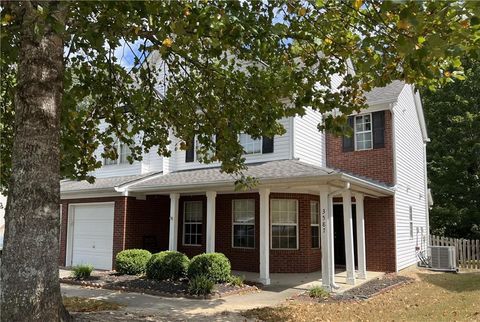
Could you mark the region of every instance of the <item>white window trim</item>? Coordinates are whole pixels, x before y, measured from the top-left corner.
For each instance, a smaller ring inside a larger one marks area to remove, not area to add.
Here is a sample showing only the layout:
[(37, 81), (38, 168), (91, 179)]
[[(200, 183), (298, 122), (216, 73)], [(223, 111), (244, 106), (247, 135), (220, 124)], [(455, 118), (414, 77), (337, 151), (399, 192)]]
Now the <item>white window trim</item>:
[[(270, 250), (299, 250), (299, 208), (298, 199), (288, 199), (276, 198), (274, 199), (270, 199)], [(273, 224), (272, 219), (272, 201), (274, 201), (275, 200), (294, 200), (296, 203), (296, 222), (295, 224), (289, 223), (276, 224), (274, 225), (280, 226), (296, 226), (296, 248), (273, 248), (272, 243), (273, 239), (272, 228)]]
[[(126, 162), (121, 162), (121, 157), (120, 152), (121, 154), (121, 148), (122, 144), (126, 144), (117, 139), (116, 140), (117, 159), (113, 160), (110, 159), (106, 157), (103, 158), (103, 166), (112, 166), (125, 165), (129, 165), (130, 163), (127, 159)], [(106, 160), (115, 161), (115, 163), (106, 164)], [(127, 148), (129, 148), (128, 146), (127, 144)]]
[[(354, 115), (354, 135), (355, 151), (365, 151), (372, 150), (373, 148), (373, 122), (372, 113), (363, 113), (365, 114), (360, 114)], [(359, 149), (357, 146), (357, 142), (358, 142), (357, 138), (357, 134), (363, 134), (365, 133), (370, 133), (371, 137), (371, 147), (366, 149)], [(357, 132), (356, 127), (356, 118), (361, 116), (362, 117), (366, 116), (369, 115), (370, 117), (370, 127), (371, 127), (369, 131), (361, 131)]]
[[(317, 247), (312, 247), (314, 246), (310, 244), (311, 249), (320, 249), (321, 245), (320, 236), (321, 236), (320, 229), (320, 205), (318, 201), (311, 201), (310, 204), (310, 226), (313, 227), (318, 227), (319, 237), (319, 242), (318, 240), (319, 246)], [(317, 224), (313, 224), (311, 219), (312, 215), (312, 204), (317, 204), (317, 214), (318, 218), (317, 219), (318, 223)], [(310, 243), (312, 242), (311, 240)], [(311, 232), (311, 229), (310, 230)]]
[[(255, 199), (233, 199), (232, 202), (232, 234), (231, 232), (232, 238), (232, 242), (231, 246), (232, 248), (241, 249), (255, 249), (256, 245), (256, 240), (255, 221), (256, 215), (255, 210), (256, 204)], [(254, 215), (255, 215), (253, 223), (235, 223), (234, 212), (234, 202), (238, 200), (253, 200), (254, 204)], [(243, 247), (235, 246), (234, 243), (234, 226), (237, 225), (252, 225), (254, 228), (254, 240), (253, 247)]]
[(201, 205), (202, 212), (201, 213), (202, 217), (202, 221), (198, 222), (188, 222), (188, 224), (201, 224), (202, 226), (202, 239), (204, 238), (203, 229), (203, 224), (204, 226), (203, 219), (203, 203), (202, 201), (194, 200), (187, 200), (183, 202), (183, 222), (182, 241), (182, 245), (187, 246), (200, 247), (203, 245), (201, 244), (187, 244), (185, 241), (185, 236), (186, 232), (185, 228), (187, 223), (186, 222), (185, 212), (186, 210), (185, 204), (188, 203), (200, 203)]
[[(248, 153), (242, 153), (242, 156), (249, 156), (262, 155), (263, 153), (263, 137), (261, 137), (258, 139), (253, 139), (251, 135), (246, 133), (240, 133), (238, 136), (238, 140), (241, 146), (240, 139), (240, 134), (249, 135), (252, 141), (254, 141), (258, 140), (260, 143), (260, 151), (258, 152)], [(243, 149), (243, 144), (242, 147)], [(243, 151), (245, 152), (245, 150)]]

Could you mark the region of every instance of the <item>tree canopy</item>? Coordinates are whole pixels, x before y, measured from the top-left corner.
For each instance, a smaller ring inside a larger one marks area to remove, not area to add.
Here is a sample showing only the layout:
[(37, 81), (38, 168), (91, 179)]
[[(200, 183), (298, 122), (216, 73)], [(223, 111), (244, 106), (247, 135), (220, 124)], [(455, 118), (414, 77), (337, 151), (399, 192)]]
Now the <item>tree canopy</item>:
[[(113, 137), (129, 145), (132, 152), (131, 161), (141, 159), (143, 152), (156, 148), (161, 155), (169, 156), (170, 132), (183, 141), (178, 148), (185, 149), (195, 136), (202, 145), (199, 152), (203, 162), (221, 161), (223, 171), (241, 176), (245, 165), (237, 135), (243, 132), (256, 137), (277, 135), (285, 131), (278, 121), (284, 117), (303, 114), (306, 106), (326, 115), (318, 127), (338, 134), (348, 132), (347, 115), (365, 107), (364, 92), (398, 79), (420, 86), (434, 88), (463, 78), (462, 56), (480, 51), (480, 4), (472, 1), (382, 1), (378, 0), (330, 1), (199, 1), (1, 1), (1, 120), (0, 124), (1, 146), (0, 190), (8, 189), (5, 238), (0, 276), (2, 280), (0, 309), (3, 319), (15, 321), (65, 321), (70, 318), (62, 306), (57, 267), (59, 222), (60, 178), (93, 180), (88, 173), (101, 165), (94, 152), (102, 144), (104, 157), (117, 158)], [(122, 46), (135, 56), (133, 66), (125, 66), (115, 53)], [(105, 131), (98, 128), (102, 119), (106, 123)], [(339, 84), (332, 87), (332, 79), (340, 80)], [(130, 48), (140, 42), (139, 49)]]
[[(65, 24), (55, 13), (58, 5), (45, 2), (20, 3), (8, 2), (2, 4), (1, 57), (2, 72), (1, 129), (2, 159), (1, 186), (7, 188), (10, 174), (15, 85), (19, 41), (24, 19), (30, 19), (39, 38), (42, 34), (43, 19), (51, 24), (64, 40), (65, 56), (64, 88), (61, 118), (61, 169), (63, 178), (90, 179), (88, 172), (102, 165), (93, 153), (102, 143), (104, 156), (116, 158), (112, 135), (131, 145), (132, 159), (141, 159), (142, 151), (156, 148), (161, 155), (168, 155), (169, 129), (186, 143), (196, 134), (204, 152), (211, 151), (216, 153), (200, 153), (204, 162), (221, 161), (223, 170), (235, 174), (243, 169), (242, 149), (237, 140), (237, 134), (243, 132), (256, 136), (281, 134), (284, 130), (277, 120), (283, 117), (304, 113), (303, 107), (309, 106), (323, 113), (335, 108), (344, 114), (328, 115), (320, 126), (336, 133), (346, 132), (345, 115), (364, 107), (363, 92), (398, 78), (422, 86), (437, 86), (462, 77), (461, 55), (465, 52), (479, 49), (479, 6), (474, 2), (318, 1), (299, 2), (285, 1), (252, 2), (218, 1), (141, 1), (103, 2), (83, 1), (62, 3), (66, 13)], [(120, 45), (135, 55), (133, 67), (126, 68), (114, 54)], [(331, 79), (336, 75), (345, 75), (338, 88), (331, 88)], [(108, 125), (105, 132), (99, 131), (98, 125), (102, 117)], [(138, 49), (130, 48), (134, 42), (142, 42)], [(33, 9), (33, 15), (26, 15), (30, 5)], [(348, 66), (354, 67), (354, 73), (348, 71)]]
[(423, 90), (422, 94), (425, 114), (431, 141), (427, 146), (429, 185), (432, 191), (434, 203), (430, 213), (431, 230), (433, 234), (450, 237), (476, 239), (480, 238), (480, 109), (480, 60), (473, 58), (468, 58), (464, 60), (466, 81), (451, 83), (436, 91)]

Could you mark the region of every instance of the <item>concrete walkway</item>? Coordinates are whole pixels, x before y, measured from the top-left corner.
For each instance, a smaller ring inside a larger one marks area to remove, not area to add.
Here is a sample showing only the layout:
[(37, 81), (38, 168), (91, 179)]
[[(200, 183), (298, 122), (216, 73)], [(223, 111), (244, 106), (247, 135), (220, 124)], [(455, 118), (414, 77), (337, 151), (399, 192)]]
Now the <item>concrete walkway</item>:
[[(304, 274), (271, 274), (272, 284), (255, 293), (244, 294), (228, 296), (224, 298), (208, 300), (198, 300), (194, 299), (162, 297), (137, 293), (131, 293), (109, 290), (91, 288), (62, 284), (62, 295), (84, 297), (107, 300), (126, 305), (126, 311), (139, 312), (146, 314), (154, 314), (161, 313), (172, 320), (197, 319), (202, 316), (214, 316), (224, 312), (236, 313), (255, 308), (280, 305), (289, 299), (317, 285), (321, 285), (321, 272)], [(339, 271), (336, 275), (336, 281), (340, 287), (339, 291), (342, 292), (353, 287), (345, 283), (346, 272)], [(381, 276), (384, 273), (368, 272), (368, 280), (357, 280), (357, 286), (371, 279)], [(234, 272), (239, 275), (244, 275), (248, 280), (254, 276), (244, 272)], [(241, 316), (233, 314), (228, 320), (234, 321)], [(69, 271), (62, 271), (61, 276), (67, 275)], [(224, 321), (225, 315), (221, 315)], [(242, 317), (241, 321), (246, 320)]]

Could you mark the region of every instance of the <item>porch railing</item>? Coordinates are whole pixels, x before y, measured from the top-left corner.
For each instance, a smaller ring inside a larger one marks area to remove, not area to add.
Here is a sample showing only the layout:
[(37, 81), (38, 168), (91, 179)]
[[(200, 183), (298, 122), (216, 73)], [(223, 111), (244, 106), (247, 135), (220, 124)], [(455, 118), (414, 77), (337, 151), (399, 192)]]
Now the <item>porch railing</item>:
[(459, 268), (480, 270), (480, 240), (459, 239), (436, 236), (434, 235), (430, 235), (430, 246), (454, 246), (456, 250), (456, 261)]

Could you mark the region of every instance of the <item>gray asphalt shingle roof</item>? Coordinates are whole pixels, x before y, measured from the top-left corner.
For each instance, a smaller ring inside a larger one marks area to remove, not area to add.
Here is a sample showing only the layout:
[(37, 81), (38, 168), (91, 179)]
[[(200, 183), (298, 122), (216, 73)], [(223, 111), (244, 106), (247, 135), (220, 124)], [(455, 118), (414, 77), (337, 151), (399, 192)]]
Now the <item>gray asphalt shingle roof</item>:
[[(103, 178), (97, 178), (93, 184), (83, 181), (72, 181), (70, 180), (61, 182), (61, 192), (71, 192), (98, 189), (110, 189), (113, 191), (115, 187), (133, 186), (137, 189), (144, 187), (158, 186), (160, 187), (177, 186), (185, 186), (203, 184), (228, 183), (234, 183), (237, 178), (229, 174), (220, 172), (220, 167), (207, 168), (196, 169), (173, 172), (164, 175), (160, 172), (129, 176), (122, 176)], [(319, 167), (301, 162), (297, 160), (280, 160), (253, 164), (249, 164), (247, 170), (243, 173), (247, 176), (251, 176), (260, 180), (265, 179), (274, 179), (291, 178), (326, 175), (338, 172), (332, 169)]]
[(135, 175), (123, 176), (119, 176), (103, 178), (96, 178), (94, 183), (92, 184), (86, 181), (82, 181), (66, 180), (61, 181), (61, 192), (78, 191), (96, 189), (104, 189), (113, 188), (117, 186), (143, 178), (148, 177), (151, 173), (147, 174)]
[(377, 87), (373, 89), (369, 92), (365, 93), (366, 101), (367, 99), (367, 104), (372, 105), (385, 102), (389, 102), (396, 101), (398, 97), (403, 89), (405, 85), (404, 81), (396, 80), (384, 87)]
[[(280, 161), (274, 161), (251, 164), (248, 165), (248, 169), (244, 172), (245, 175), (254, 177), (260, 180), (271, 179), (295, 178), (311, 176), (319, 176), (326, 175), (337, 172), (332, 169), (319, 167), (303, 163), (297, 160), (282, 160)], [(196, 185), (204, 183), (205, 184), (234, 182), (237, 178), (233, 177), (232, 175), (221, 172), (219, 167), (209, 168), (179, 171), (157, 176), (157, 177), (134, 185), (136, 189), (143, 187), (159, 186), (163, 187), (167, 186)]]

